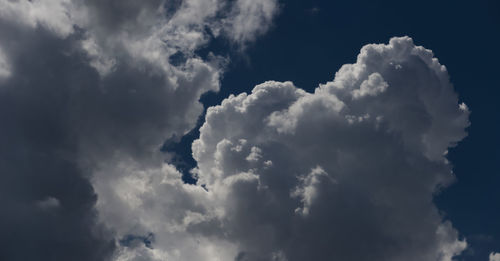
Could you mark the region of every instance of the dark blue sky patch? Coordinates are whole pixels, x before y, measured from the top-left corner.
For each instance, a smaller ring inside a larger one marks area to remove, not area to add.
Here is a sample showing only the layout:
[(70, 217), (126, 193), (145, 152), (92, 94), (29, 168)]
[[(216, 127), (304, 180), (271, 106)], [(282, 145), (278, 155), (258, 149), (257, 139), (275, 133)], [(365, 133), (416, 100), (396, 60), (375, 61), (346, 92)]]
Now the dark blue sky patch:
[(123, 237), (123, 238), (119, 240), (119, 244), (123, 246), (130, 247), (134, 247), (140, 244), (144, 244), (144, 246), (148, 248), (153, 249), (153, 244), (155, 240), (155, 237), (153, 233), (147, 233), (149, 234), (143, 236), (139, 235), (127, 235)]
[(205, 112), (199, 118), (196, 127), (185, 135), (181, 137), (175, 136), (165, 141), (160, 151), (170, 154), (169, 155), (168, 163), (173, 164), (182, 174), (182, 179), (185, 183), (192, 184), (196, 184), (197, 180), (190, 171), (196, 167), (196, 162), (192, 156), (192, 152), (191, 147), (192, 142), (199, 137), (199, 129), (202, 125), (204, 120)]

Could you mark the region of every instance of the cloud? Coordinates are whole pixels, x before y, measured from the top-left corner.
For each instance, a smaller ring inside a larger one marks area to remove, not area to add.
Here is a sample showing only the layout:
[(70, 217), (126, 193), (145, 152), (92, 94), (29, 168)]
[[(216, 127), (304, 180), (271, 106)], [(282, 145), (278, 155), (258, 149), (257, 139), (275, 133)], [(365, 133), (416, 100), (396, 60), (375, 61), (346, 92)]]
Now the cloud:
[(489, 257), (489, 261), (499, 261), (500, 259), (500, 253), (496, 253), (492, 252), (493, 253), (490, 253)]
[[(465, 128), (469, 125), (467, 107), (460, 104), (451, 84), (445, 67), (440, 64), (431, 51), (415, 45), (410, 37), (392, 38), (388, 44), (370, 45), (363, 47), (355, 64), (344, 65), (337, 73), (333, 81), (321, 85), (312, 93), (306, 93), (289, 82), (267, 82), (255, 87), (251, 94), (231, 95), (219, 105), (208, 109), (205, 123), (200, 130), (200, 138), (193, 143), (193, 155), (199, 165), (195, 172), (210, 194), (219, 199), (214, 205), (222, 209), (218, 229), (214, 231), (196, 230), (206, 236), (223, 237), (237, 245), (239, 253), (237, 260), (273, 260), (277, 255), (283, 260), (450, 260), (467, 248), (467, 243), (441, 214), (433, 202), (433, 196), (454, 180), (451, 166), (446, 159), (446, 151), (466, 136)], [(253, 161), (246, 160), (254, 147), (258, 147), (260, 157)]]
[[(176, 257), (176, 253), (153, 251), (145, 245), (120, 243), (124, 237), (141, 238), (153, 232), (143, 228), (142, 222), (147, 212), (138, 212), (141, 216), (126, 222), (119, 222), (118, 218), (134, 205), (120, 205), (120, 200), (136, 199), (135, 204), (141, 203), (133, 193), (144, 193), (137, 186), (145, 185), (139, 182), (146, 174), (179, 173), (161, 168), (165, 156), (158, 151), (164, 141), (174, 135), (181, 136), (193, 128), (204, 107), (198, 101), (203, 92), (218, 91), (220, 77), (229, 58), (211, 54), (201, 57), (196, 52), (217, 37), (233, 41), (233, 34), (241, 35), (237, 45), (250, 41), (265, 31), (262, 27), (235, 31), (228, 27), (223, 30), (226, 20), (233, 20), (231, 9), (235, 2), (222, 0), (204, 1), (193, 0), (183, 1), (96, 1), (92, 0), (22, 1), (0, 0), (0, 118), (2, 125), (0, 132), (0, 203), (4, 207), (0, 221), (0, 229), (7, 235), (0, 242), (0, 260), (102, 260), (115, 259), (132, 260)], [(177, 214), (172, 213), (172, 236), (179, 234), (184, 224), (177, 219), (184, 213), (194, 213), (188, 223), (199, 222), (195, 206), (186, 203), (189, 211), (179, 208)], [(179, 189), (166, 196), (181, 196), (185, 186), (174, 182), (170, 187)], [(270, 19), (263, 9), (255, 8), (249, 3), (253, 15)], [(171, 238), (164, 242), (160, 229), (153, 241), (158, 244), (175, 242)], [(201, 241), (189, 237), (182, 252)], [(218, 255), (209, 244), (199, 250)], [(183, 201), (179, 200), (173, 207), (178, 208)], [(268, 5), (276, 5), (276, 1), (268, 1)], [(130, 193), (118, 188), (130, 188)], [(190, 189), (198, 192), (203, 188)]]
[(414, 45), (409, 37), (394, 38), (386, 45), (368, 45), (362, 48), (356, 63), (345, 65), (337, 72), (334, 81), (319, 86), (312, 94), (297, 88), (290, 82), (267, 82), (256, 86), (250, 94), (231, 95), (218, 106), (209, 108), (198, 140), (193, 143), (193, 155), (198, 165), (192, 172), (199, 177), (198, 185), (183, 184), (178, 170), (165, 161), (159, 149), (164, 140), (174, 135), (181, 136), (194, 127), (203, 109), (198, 98), (207, 91), (217, 91), (228, 58), (211, 54), (201, 57), (195, 52), (215, 38), (222, 37), (243, 48), (269, 29), (278, 9), (277, 1), (218, 0), (154, 1), (68, 1), (0, 1), (0, 79), (0, 174), (0, 203), (3, 207), (0, 229), (6, 236), (0, 240), (0, 259), (13, 260), (290, 260), (450, 260), (464, 250), (467, 244), (433, 204), (433, 196), (455, 179), (445, 153), (466, 136), (469, 112), (467, 106), (459, 103), (446, 70), (429, 50)]
[(379, 73), (372, 73), (374, 74), (369, 75), (367, 80), (363, 81), (361, 84), (359, 89), (356, 89), (352, 91), (353, 98), (355, 99), (359, 99), (366, 95), (375, 96), (378, 94), (383, 92), (387, 89), (388, 85), (383, 79)]
[(97, 175), (105, 174), (107, 178), (111, 178), (113, 182), (106, 182), (103, 177), (100, 183), (95, 184), (96, 189), (99, 193), (100, 199), (97, 205), (102, 219), (109, 222), (109, 226), (113, 227), (118, 238), (124, 238), (133, 235), (145, 237), (150, 234), (154, 235), (149, 248), (143, 241), (133, 245), (122, 245), (116, 255), (116, 260), (230, 260), (237, 254), (235, 246), (221, 238), (199, 236), (195, 233), (191, 233), (190, 229), (197, 226), (205, 225), (216, 219), (217, 213), (206, 208), (211, 203), (206, 191), (202, 187), (183, 183), (181, 179), (181, 174), (173, 166), (166, 164), (155, 166), (145, 167), (133, 161), (127, 162), (122, 161), (119, 166), (109, 166), (109, 168), (102, 168)]
[[(267, 82), (256, 86), (250, 94), (231, 95), (219, 105), (208, 109), (204, 125), (200, 128), (200, 138), (193, 143), (193, 155), (199, 166), (195, 170), (200, 186), (182, 184), (177, 171), (169, 164), (142, 171), (142, 177), (131, 179), (125, 177), (122, 185), (97, 189), (111, 193), (103, 198), (115, 200), (104, 205), (117, 207), (100, 210), (105, 215), (118, 215), (105, 220), (113, 220), (121, 235), (155, 233), (154, 249), (141, 248), (130, 253), (143, 256), (145, 251), (153, 261), (158, 256), (178, 260), (322, 260), (327, 259), (350, 260), (451, 260), (467, 247), (467, 243), (441, 214), (433, 202), (433, 196), (454, 180), (451, 167), (446, 158), (446, 151), (466, 136), (469, 112), (465, 104), (459, 103), (445, 69), (433, 56), (431, 51), (415, 45), (409, 37), (392, 38), (388, 45), (368, 45), (363, 47), (356, 63), (343, 66), (332, 82), (321, 85), (311, 94), (297, 88), (290, 82)], [(124, 224), (120, 224), (120, 216), (127, 217)]]
[[(295, 213), (300, 213), (304, 215), (309, 215), (309, 210), (312, 204), (316, 199), (318, 193), (318, 189), (317, 187), (320, 183), (325, 182), (320, 179), (324, 178), (328, 181), (329, 175), (322, 168), (318, 166), (318, 167), (312, 169), (310, 173), (305, 176), (300, 178), (302, 182), (292, 191), (291, 196), (294, 197), (299, 197), (301, 202), (304, 205), (295, 209)], [(335, 180), (331, 179), (329, 181), (335, 183)]]
[(0, 50), (0, 81), (4, 79), (9, 77), (11, 73), (9, 64), (7, 60), (5, 55), (1, 49)]
[[(467, 243), (441, 214), (433, 202), (433, 196), (454, 181), (451, 165), (446, 158), (446, 151), (465, 137), (470, 112), (465, 104), (459, 102), (444, 67), (433, 56), (431, 51), (415, 45), (409, 37), (392, 38), (387, 45), (368, 45), (363, 47), (356, 63), (342, 66), (333, 81), (320, 85), (312, 94), (297, 88), (290, 82), (267, 82), (256, 86), (250, 94), (231, 95), (219, 105), (209, 108), (198, 139), (193, 144), (193, 155), (198, 164), (194, 172), (199, 178), (197, 186), (181, 183), (181, 175), (173, 166), (159, 161), (145, 162), (133, 157), (113, 159), (101, 163), (94, 174), (98, 181), (93, 183), (99, 195), (97, 206), (101, 217), (123, 242), (115, 254), (115, 260), (328, 260), (431, 260), (450, 261), (467, 247)], [(356, 97), (357, 91), (379, 89), (384, 90)]]
[(12, 21), (14, 21), (23, 25), (31, 27), (43, 26), (61, 37), (65, 37), (74, 32), (73, 24), (71, 14), (72, 2), (68, 0), (61, 0), (45, 1), (41, 0), (27, 1), (14, 1), (2, 0), (0, 3), (0, 17)]
[(224, 21), (224, 31), (229, 32), (228, 35), (232, 40), (243, 45), (254, 40), (258, 36), (267, 31), (272, 23), (272, 20), (278, 11), (278, 6), (275, 1), (261, 0), (238, 0), (232, 5), (229, 18)]

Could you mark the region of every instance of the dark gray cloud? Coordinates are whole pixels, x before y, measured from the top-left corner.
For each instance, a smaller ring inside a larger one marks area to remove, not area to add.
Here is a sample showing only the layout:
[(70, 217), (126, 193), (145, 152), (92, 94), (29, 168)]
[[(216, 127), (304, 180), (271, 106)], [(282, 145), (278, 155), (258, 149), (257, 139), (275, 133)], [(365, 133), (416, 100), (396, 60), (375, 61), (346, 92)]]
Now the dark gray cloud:
[(96, 211), (94, 207), (97, 197), (85, 171), (80, 168), (76, 159), (77, 145), (70, 122), (75, 115), (70, 111), (71, 97), (80, 84), (84, 86), (93, 86), (98, 80), (98, 75), (92, 68), (81, 63), (81, 59), (63, 54), (71, 51), (72, 39), (60, 40), (44, 30), (32, 32), (2, 23), (2, 42), (16, 43), (4, 49), (9, 55), (12, 76), (5, 80), (0, 87), (0, 171), (1, 175), (0, 190), (0, 203), (3, 207), (0, 222), (1, 237), (0, 260), (102, 260), (111, 256), (116, 246), (111, 233), (98, 224)]
[[(201, 95), (208, 91), (217, 91), (226, 58), (209, 55), (206, 60), (195, 55), (195, 51), (206, 44), (213, 37), (206, 33), (205, 26), (222, 31), (224, 26), (219, 17), (221, 6), (229, 4), (224, 1), (17, 1), (0, 0), (0, 186), (0, 202), (3, 206), (0, 221), (1, 239), (0, 260), (123, 260), (122, 252), (132, 253), (137, 261), (141, 255), (140, 244), (120, 244), (120, 240), (128, 238), (146, 238), (153, 231), (139, 231), (133, 227), (113, 227), (120, 221), (107, 219), (106, 209), (116, 208), (111, 198), (107, 198), (108, 188), (119, 187), (122, 179), (140, 177), (130, 166), (143, 170), (159, 167), (165, 159), (159, 150), (164, 141), (174, 135), (181, 136), (194, 127), (203, 107), (198, 101)], [(178, 209), (199, 210), (198, 203), (182, 200), (182, 192), (172, 194)], [(169, 57), (180, 52), (185, 56), (182, 62), (171, 65)], [(224, 37), (230, 40), (231, 29), (224, 29)], [(273, 12), (263, 16), (270, 22)], [(223, 17), (228, 20), (232, 14), (225, 12)], [(254, 34), (251, 28), (243, 33)]]

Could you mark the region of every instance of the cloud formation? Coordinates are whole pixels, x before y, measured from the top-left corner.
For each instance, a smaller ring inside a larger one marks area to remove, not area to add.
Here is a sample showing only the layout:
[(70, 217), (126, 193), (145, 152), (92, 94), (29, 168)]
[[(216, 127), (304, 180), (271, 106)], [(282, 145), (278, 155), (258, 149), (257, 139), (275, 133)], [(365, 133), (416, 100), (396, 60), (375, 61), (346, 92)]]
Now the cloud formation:
[[(0, 119), (2, 123), (0, 130), (0, 203), (4, 206), (0, 220), (0, 228), (4, 234), (1, 241), (0, 260), (104, 260), (121, 258), (122, 247), (133, 247), (115, 227), (109, 226), (116, 220), (107, 220), (106, 212), (98, 208), (109, 209), (108, 189), (120, 186), (122, 180), (136, 180), (146, 169), (163, 164), (163, 155), (158, 151), (164, 141), (174, 135), (181, 136), (193, 128), (204, 107), (197, 101), (204, 92), (218, 90), (220, 77), (229, 58), (212, 54), (202, 57), (195, 52), (216, 38), (224, 38), (238, 46), (247, 44), (266, 31), (277, 8), (275, 0), (264, 3), (246, 3), (247, 8), (241, 9), (242, 1), (157, 0), (147, 1), (42, 0), (26, 1), (0, 0)], [(240, 16), (250, 18), (259, 25), (242, 26)], [(136, 166), (140, 166), (141, 172), (130, 171)], [(128, 238), (139, 238), (144, 235), (134, 235)]]
[[(200, 139), (193, 143), (193, 154), (198, 163), (199, 182), (206, 185), (209, 194), (222, 194), (224, 214), (220, 217), (220, 232), (232, 242), (237, 242), (240, 260), (450, 260), (467, 247), (449, 221), (444, 220), (433, 202), (433, 196), (453, 181), (451, 166), (446, 159), (446, 151), (466, 136), (465, 128), (469, 125), (467, 107), (459, 102), (451, 84), (445, 67), (439, 63), (430, 50), (414, 45), (411, 38), (392, 38), (388, 45), (368, 45), (362, 48), (356, 63), (345, 65), (337, 72), (334, 80), (319, 86), (312, 94), (295, 87), (291, 82), (267, 82), (255, 87), (251, 94), (245, 93), (229, 97), (218, 106), (208, 109), (205, 123), (200, 130)], [(245, 160), (255, 147), (259, 148), (259, 160), (250, 162)]]
[(466, 242), (433, 204), (433, 196), (454, 180), (450, 163), (446, 159), (447, 151), (465, 137), (469, 113), (467, 106), (459, 103), (445, 67), (439, 63), (430, 50), (415, 45), (409, 37), (393, 38), (388, 44), (368, 45), (362, 48), (355, 64), (344, 65), (335, 75), (335, 79), (308, 93), (288, 82), (266, 82), (255, 87), (250, 94), (231, 95), (219, 105), (208, 109), (199, 137), (192, 145), (199, 185), (183, 184), (180, 172), (165, 161), (159, 149), (165, 139), (182, 135), (193, 128), (203, 108), (198, 99), (206, 91), (217, 91), (227, 58), (212, 54), (202, 57), (196, 53), (215, 38), (222, 37), (243, 48), (269, 29), (278, 10), (277, 1), (170, 0), (135, 1), (95, 0), (14, 1), (0, 0), (0, 165), (0, 200), (4, 214), (0, 216), (0, 229), (4, 235), (0, 242), (0, 260), (277, 260), (451, 260), (466, 248)]
[(466, 136), (465, 128), (469, 125), (469, 111), (466, 105), (459, 102), (444, 66), (440, 64), (431, 51), (415, 45), (410, 37), (392, 38), (388, 44), (363, 46), (355, 64), (343, 65), (332, 82), (320, 85), (313, 93), (308, 93), (288, 82), (266, 82), (255, 87), (250, 94), (231, 95), (219, 105), (208, 109), (204, 124), (200, 130), (200, 138), (193, 143), (193, 155), (198, 165), (194, 172), (198, 178), (198, 186), (180, 183), (180, 173), (168, 164), (147, 169), (126, 163), (120, 173), (137, 173), (121, 179), (120, 184), (98, 191), (106, 191), (104, 207), (99, 208), (110, 224), (120, 235), (155, 233), (152, 245), (138, 244), (123, 248), (120, 260), (301, 260), (429, 260), (450, 261), (467, 247), (467, 243), (442, 215), (433, 203), (433, 196), (454, 180), (451, 166), (446, 157), (447, 150)]

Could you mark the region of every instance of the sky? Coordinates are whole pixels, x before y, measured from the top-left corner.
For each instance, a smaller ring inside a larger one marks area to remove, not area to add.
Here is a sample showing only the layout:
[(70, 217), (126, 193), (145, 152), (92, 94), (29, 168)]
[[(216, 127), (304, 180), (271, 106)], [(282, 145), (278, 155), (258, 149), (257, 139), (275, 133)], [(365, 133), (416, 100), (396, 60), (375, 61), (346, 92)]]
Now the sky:
[(500, 5), (494, 1), (457, 2), (453, 1), (390, 1), (164, 0), (138, 1), (51, 0), (18, 1), (0, 0), (0, 202), (1, 260), (306, 260), (485, 260), (500, 261), (500, 205), (498, 165), (499, 127), (498, 82), (496, 78), (500, 24)]

